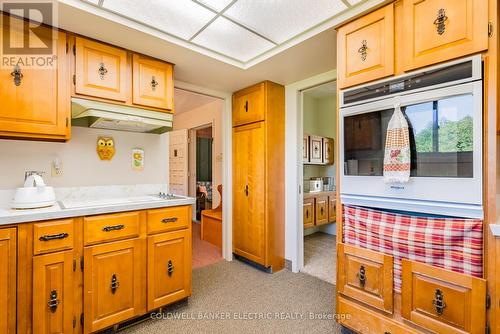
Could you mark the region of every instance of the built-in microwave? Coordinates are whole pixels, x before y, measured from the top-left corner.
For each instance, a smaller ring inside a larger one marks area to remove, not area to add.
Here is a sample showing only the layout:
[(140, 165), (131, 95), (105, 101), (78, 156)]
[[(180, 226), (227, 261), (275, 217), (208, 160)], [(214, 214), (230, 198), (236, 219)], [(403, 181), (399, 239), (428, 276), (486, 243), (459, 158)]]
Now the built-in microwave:
[[(483, 121), (482, 62), (479, 55), (365, 85), (340, 91), (340, 159), (343, 163), (340, 187), (342, 202), (348, 204), (449, 216), (483, 218), (482, 180), (483, 140)], [(399, 104), (409, 126), (411, 161), (410, 181), (406, 183), (385, 183), (383, 176), (384, 152), (388, 122)]]

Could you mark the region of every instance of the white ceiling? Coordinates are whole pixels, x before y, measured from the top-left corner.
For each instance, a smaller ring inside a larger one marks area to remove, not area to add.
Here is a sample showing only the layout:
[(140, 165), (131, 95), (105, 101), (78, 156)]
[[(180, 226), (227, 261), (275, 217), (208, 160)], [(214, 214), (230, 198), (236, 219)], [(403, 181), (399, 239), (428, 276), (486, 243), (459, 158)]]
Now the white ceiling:
[(306, 90), (304, 93), (306, 95), (315, 98), (321, 98), (334, 95), (336, 94), (337, 83), (336, 81), (332, 81)]
[(188, 91), (181, 89), (175, 88), (174, 93), (175, 98), (174, 103), (175, 116), (185, 112), (193, 110), (213, 102), (217, 100), (216, 98)]

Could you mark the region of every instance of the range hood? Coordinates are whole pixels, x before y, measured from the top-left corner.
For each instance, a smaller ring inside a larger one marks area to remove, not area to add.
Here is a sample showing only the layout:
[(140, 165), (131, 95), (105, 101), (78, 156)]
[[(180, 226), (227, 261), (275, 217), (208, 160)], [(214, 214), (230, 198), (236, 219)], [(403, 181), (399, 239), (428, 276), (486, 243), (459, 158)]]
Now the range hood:
[(169, 113), (113, 104), (77, 98), (72, 98), (72, 125), (76, 126), (105, 129), (119, 130), (123, 131), (160, 134), (172, 130), (173, 119), (173, 115)]

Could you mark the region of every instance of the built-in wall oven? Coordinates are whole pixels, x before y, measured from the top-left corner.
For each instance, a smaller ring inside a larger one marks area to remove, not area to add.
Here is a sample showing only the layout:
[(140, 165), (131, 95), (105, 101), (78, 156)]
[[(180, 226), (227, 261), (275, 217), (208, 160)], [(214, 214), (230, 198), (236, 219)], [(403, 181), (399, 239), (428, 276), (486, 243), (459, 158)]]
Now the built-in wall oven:
[[(341, 175), (340, 192), (343, 203), (348, 204), (441, 215), (479, 218), (483, 217), (482, 192), (483, 120), (482, 63), (480, 55), (464, 59), (361, 86), (348, 89), (340, 92), (340, 160), (344, 163)], [(384, 152), (388, 122), (399, 104), (409, 126), (411, 161), (410, 181), (406, 183), (385, 183), (383, 176)]]

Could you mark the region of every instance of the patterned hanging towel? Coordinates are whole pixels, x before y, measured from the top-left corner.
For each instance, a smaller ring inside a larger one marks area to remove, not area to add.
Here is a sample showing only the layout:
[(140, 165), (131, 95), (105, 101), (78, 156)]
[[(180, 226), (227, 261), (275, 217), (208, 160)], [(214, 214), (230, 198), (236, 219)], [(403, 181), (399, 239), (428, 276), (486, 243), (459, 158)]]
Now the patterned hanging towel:
[(395, 111), (389, 122), (387, 131), (385, 148), (384, 163), (384, 181), (387, 183), (404, 183), (409, 181), (410, 173), (410, 146), (408, 124), (402, 112), (399, 104), (394, 106)]

